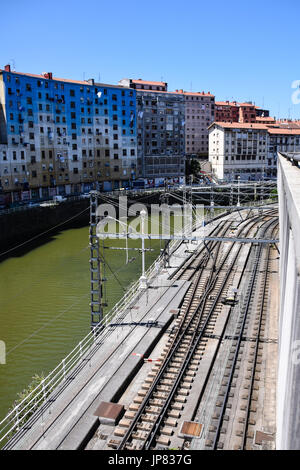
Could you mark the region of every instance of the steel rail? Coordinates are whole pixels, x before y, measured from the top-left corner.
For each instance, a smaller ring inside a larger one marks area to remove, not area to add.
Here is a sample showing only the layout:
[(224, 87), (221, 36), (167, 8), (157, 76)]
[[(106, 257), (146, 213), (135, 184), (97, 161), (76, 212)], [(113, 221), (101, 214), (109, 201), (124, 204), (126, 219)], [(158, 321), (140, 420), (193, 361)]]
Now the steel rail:
[[(256, 259), (254, 269), (251, 276), (251, 283), (244, 315), (241, 327), (238, 338), (235, 352), (232, 364), (230, 371), (227, 385), (221, 409), (213, 442), (213, 449), (216, 450), (218, 445), (219, 439), (220, 434), (226, 407), (228, 400), (232, 382), (235, 370), (241, 343), (243, 338), (246, 320), (248, 315), (248, 312), (256, 277), (257, 272), (261, 254), (262, 250), (262, 246), (260, 244), (259, 249), (259, 255)], [(269, 226), (270, 226), (276, 222), (278, 222), (271, 219)], [(264, 233), (268, 230), (268, 226), (264, 231)]]
[[(148, 404), (153, 392), (156, 388), (164, 374), (171, 360), (181, 343), (181, 341), (201, 307), (203, 306), (201, 314), (204, 312), (205, 303), (204, 301), (213, 287), (213, 282), (217, 282), (218, 275), (225, 263), (235, 243), (233, 243), (226, 254), (217, 272), (211, 271), (211, 281), (205, 294), (202, 298), (199, 305), (185, 328), (183, 332), (177, 331), (177, 341), (172, 351), (169, 351), (169, 355), (163, 364), (159, 372), (151, 386), (136, 415), (120, 443), (117, 450), (125, 449), (124, 448)], [(231, 269), (228, 269), (227, 271), (218, 296), (215, 300), (212, 306), (195, 344), (194, 350), (202, 337), (204, 331), (222, 292), (225, 284), (230, 274)], [(168, 407), (164, 405), (163, 410), (154, 423), (150, 432), (151, 436), (149, 444), (147, 439), (143, 444), (143, 448), (149, 448), (154, 438), (159, 426), (155, 426), (157, 422), (162, 420)], [(177, 389), (177, 386), (184, 372), (183, 370), (177, 377), (175, 385), (171, 390), (172, 396), (167, 399), (168, 406)], [(247, 231), (248, 233), (258, 220), (267, 215), (254, 217), (247, 223), (252, 225)], [(240, 246), (230, 267), (234, 265), (242, 247)], [(191, 345), (197, 333), (197, 329), (196, 327), (191, 343)], [(246, 227), (241, 227), (240, 234), (245, 228)], [(198, 326), (202, 317), (200, 315), (198, 322)], [(189, 361), (186, 365), (186, 367), (190, 360), (191, 356), (189, 353)], [(153, 432), (154, 426), (155, 428), (155, 432)]]
[[(258, 353), (258, 348), (260, 340), (260, 335), (262, 323), (262, 319), (264, 311), (265, 310), (264, 305), (266, 294), (268, 275), (269, 275), (270, 255), (271, 247), (269, 246), (267, 251), (267, 258), (266, 267), (263, 284), (263, 290), (259, 312), (259, 317), (258, 332), (255, 341), (254, 355), (253, 362), (253, 367), (251, 372), (250, 387), (250, 391), (247, 399), (245, 425), (243, 430), (242, 443), (242, 450), (244, 450), (246, 446), (247, 434), (248, 425), (250, 413), (250, 409), (254, 384)], [(275, 227), (272, 230), (273, 234), (278, 226), (278, 221)]]

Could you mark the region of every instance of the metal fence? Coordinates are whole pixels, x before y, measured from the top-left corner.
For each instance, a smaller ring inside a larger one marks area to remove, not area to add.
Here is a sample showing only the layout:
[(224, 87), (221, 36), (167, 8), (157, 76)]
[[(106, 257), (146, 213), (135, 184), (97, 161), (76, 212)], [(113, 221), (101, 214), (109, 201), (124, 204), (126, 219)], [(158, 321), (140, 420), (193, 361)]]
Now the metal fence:
[[(132, 304), (136, 302), (144, 291), (140, 287), (139, 279), (127, 290), (125, 294), (105, 316), (97, 326), (79, 342), (77, 346), (50, 372), (23, 400), (14, 407), (0, 423), (0, 446), (2, 446), (17, 432), (23, 428), (25, 424), (29, 425), (29, 421), (35, 411), (47, 405), (54, 391), (56, 396), (60, 393), (60, 391), (70, 384), (72, 380), (81, 369), (78, 366), (86, 355), (88, 355), (92, 348), (95, 344), (104, 340), (112, 333), (113, 328), (108, 325), (114, 318), (114, 322), (121, 321), (127, 314)], [(165, 260), (163, 252), (152, 264), (146, 272), (147, 279), (151, 283), (162, 266)], [(178, 240), (173, 240), (170, 244), (170, 255), (175, 251), (182, 242)], [(198, 228), (194, 226), (193, 229)]]
[[(34, 412), (47, 403), (51, 399), (51, 395), (55, 389), (56, 395), (60, 393), (58, 388), (60, 384), (64, 385), (63, 389), (71, 382), (70, 377), (74, 378), (80, 369), (76, 372), (76, 368), (81, 361), (91, 350), (93, 346), (107, 338), (113, 330), (109, 325), (113, 318), (115, 322), (122, 320), (128, 312), (131, 305), (136, 302), (143, 292), (139, 287), (139, 279), (130, 287), (126, 293), (105, 316), (97, 326), (79, 342), (77, 346), (40, 382), (21, 402), (14, 407), (0, 423), (0, 447), (25, 425), (30, 419)], [(149, 282), (152, 282), (162, 265), (164, 261), (164, 257), (162, 253), (147, 270), (146, 275)], [(174, 241), (170, 244), (171, 252), (174, 252), (181, 243), (180, 241)]]

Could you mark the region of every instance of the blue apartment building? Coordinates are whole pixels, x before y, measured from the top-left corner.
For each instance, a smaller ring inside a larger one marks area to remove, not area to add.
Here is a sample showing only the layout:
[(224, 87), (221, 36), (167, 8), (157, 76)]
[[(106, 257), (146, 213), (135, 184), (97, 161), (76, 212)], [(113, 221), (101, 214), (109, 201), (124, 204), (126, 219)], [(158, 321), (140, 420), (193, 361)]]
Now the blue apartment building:
[(79, 81), (55, 78), (51, 73), (36, 75), (11, 71), (10, 66), (5, 66), (5, 70), (0, 70), (0, 192), (9, 193), (12, 201), (16, 201), (51, 197), (58, 194), (64, 195), (81, 193), (93, 189), (108, 190), (123, 187), (129, 187), (137, 177), (136, 91), (130, 88), (96, 83), (93, 79), (86, 81)]

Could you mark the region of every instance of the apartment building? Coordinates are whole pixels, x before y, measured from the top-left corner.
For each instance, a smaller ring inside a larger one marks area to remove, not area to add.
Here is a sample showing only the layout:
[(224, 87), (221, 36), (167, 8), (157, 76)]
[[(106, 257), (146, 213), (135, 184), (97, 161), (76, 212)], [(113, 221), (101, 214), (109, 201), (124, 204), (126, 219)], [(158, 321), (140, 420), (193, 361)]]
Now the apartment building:
[(263, 110), (256, 106), (251, 102), (239, 103), (235, 101), (231, 102), (227, 101), (223, 102), (219, 101), (215, 103), (215, 122), (235, 122), (248, 123), (261, 122), (256, 117), (265, 117), (265, 118), (269, 116), (269, 110)]
[(253, 123), (232, 123), (214, 122), (209, 129), (209, 160), (212, 166), (212, 170), (218, 179), (229, 181), (236, 180), (238, 176), (245, 181), (254, 181), (264, 179), (274, 179), (277, 175), (277, 152), (300, 152), (300, 126), (297, 128), (289, 128), (288, 125)]
[(92, 80), (80, 81), (55, 78), (51, 72), (38, 75), (13, 72), (7, 65), (4, 70), (0, 70), (0, 189), (11, 192), (13, 201), (50, 197), (56, 194), (72, 194), (87, 191), (93, 188), (110, 189), (128, 185), (136, 176), (137, 153), (136, 138), (136, 91), (125, 87), (96, 83)]
[(226, 101), (216, 101), (215, 104), (215, 121), (218, 122), (238, 122), (239, 118), (239, 107), (237, 102), (236, 101), (232, 102)]
[(175, 92), (184, 96), (185, 110), (185, 152), (186, 156), (194, 156), (208, 158), (208, 128), (214, 120), (215, 106), (215, 97), (210, 92), (206, 93), (202, 92), (188, 92), (181, 90), (177, 90)]
[(119, 81), (119, 85), (122, 86), (129, 87), (138, 90), (144, 90), (163, 91), (167, 91), (168, 86), (167, 82), (146, 81), (141, 79), (137, 79), (137, 80), (125, 78)]
[(247, 103), (239, 103), (239, 122), (242, 123), (252, 123), (256, 122), (256, 111), (255, 106), (254, 104), (245, 102)]
[(257, 106), (255, 106), (255, 108), (256, 116), (261, 117), (269, 117), (269, 110), (263, 109)]
[(184, 100), (184, 96), (171, 92), (147, 91), (141, 89), (137, 91), (137, 144), (139, 176), (145, 179), (146, 186), (161, 186), (166, 179), (171, 182), (180, 183), (184, 182), (185, 170), (185, 142), (184, 119), (185, 113)]

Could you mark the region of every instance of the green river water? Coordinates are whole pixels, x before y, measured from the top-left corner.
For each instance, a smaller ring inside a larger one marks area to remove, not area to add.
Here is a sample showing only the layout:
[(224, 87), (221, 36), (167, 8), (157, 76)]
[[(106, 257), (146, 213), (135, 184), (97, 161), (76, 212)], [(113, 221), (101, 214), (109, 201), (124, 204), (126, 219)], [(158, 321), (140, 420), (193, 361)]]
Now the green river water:
[[(29, 384), (33, 375), (42, 373), (46, 374), (56, 366), (90, 330), (89, 295), (90, 286), (88, 232), (88, 227), (61, 231), (36, 248), (21, 254), (13, 252), (11, 257), (0, 263), (0, 339), (6, 343), (6, 364), (0, 364), (0, 420), (4, 417), (19, 392)], [(106, 269), (108, 310), (123, 296), (124, 291), (111, 272), (115, 273), (124, 288), (129, 286), (141, 273), (141, 254), (137, 251), (130, 251), (129, 256), (137, 258), (127, 265), (125, 263), (125, 251), (104, 250), (111, 269)], [(147, 268), (159, 254), (160, 244), (152, 241), (153, 251), (147, 253)], [(141, 246), (141, 241), (129, 241), (129, 246)], [(117, 246), (117, 241), (105, 241), (106, 246)], [(123, 240), (118, 246), (125, 246)]]

